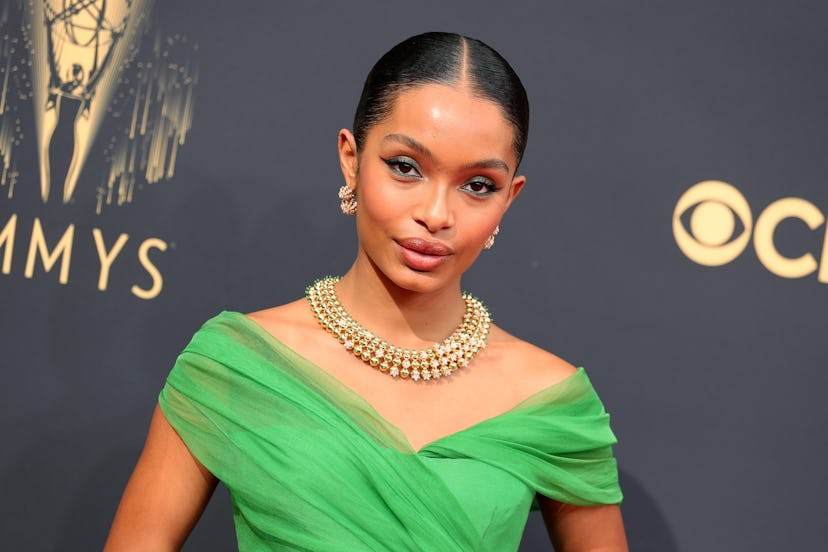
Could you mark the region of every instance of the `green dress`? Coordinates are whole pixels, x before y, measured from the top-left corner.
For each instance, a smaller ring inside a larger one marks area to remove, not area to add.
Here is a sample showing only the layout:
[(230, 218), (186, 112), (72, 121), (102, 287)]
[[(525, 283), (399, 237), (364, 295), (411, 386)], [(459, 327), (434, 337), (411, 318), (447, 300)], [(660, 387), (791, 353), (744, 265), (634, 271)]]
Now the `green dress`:
[(362, 398), (324, 370), (296, 353), (241, 313), (224, 312), (205, 323), (179, 357), (159, 397), (160, 408), (194, 456), (230, 490), (240, 551), (280, 550), (335, 551), (516, 551), (536, 492), (565, 503), (587, 505), (620, 503), (621, 497), (611, 445), (616, 442), (603, 407), (582, 368), (563, 381), (539, 391), (507, 411), (414, 450), (399, 429), (385, 419)]

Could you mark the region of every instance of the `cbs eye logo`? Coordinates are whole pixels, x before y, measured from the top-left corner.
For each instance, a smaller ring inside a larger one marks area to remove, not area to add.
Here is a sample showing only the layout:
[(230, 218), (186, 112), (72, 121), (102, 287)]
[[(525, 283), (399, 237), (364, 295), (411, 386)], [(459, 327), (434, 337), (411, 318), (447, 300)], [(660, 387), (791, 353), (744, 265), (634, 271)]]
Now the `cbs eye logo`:
[[(813, 204), (801, 198), (790, 197), (777, 200), (764, 209), (754, 223), (749, 204), (739, 190), (727, 183), (719, 181), (705, 181), (692, 186), (678, 200), (673, 215), (673, 232), (677, 245), (687, 257), (699, 264), (707, 266), (719, 266), (729, 263), (739, 256), (749, 244), (752, 233), (754, 246), (758, 259), (771, 272), (784, 278), (801, 278), (818, 271), (818, 281), (828, 284), (828, 226), (826, 232), (819, 263), (812, 253), (807, 252), (796, 258), (783, 256), (775, 247), (773, 239), (775, 230), (781, 221), (793, 217), (804, 222), (811, 230), (815, 230), (826, 221), (825, 215)], [(689, 232), (681, 218), (689, 211)]]

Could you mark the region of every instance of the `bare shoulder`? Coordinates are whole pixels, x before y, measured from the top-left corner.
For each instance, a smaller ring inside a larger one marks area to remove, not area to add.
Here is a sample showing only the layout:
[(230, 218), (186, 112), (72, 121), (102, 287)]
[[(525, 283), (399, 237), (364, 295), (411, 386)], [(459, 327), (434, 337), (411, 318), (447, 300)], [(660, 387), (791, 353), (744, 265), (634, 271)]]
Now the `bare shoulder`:
[(490, 352), (496, 370), (513, 381), (518, 381), (524, 393), (531, 393), (559, 382), (573, 375), (578, 370), (574, 365), (560, 357), (515, 336), (498, 327), (493, 325), (491, 331), (487, 348)]
[(295, 342), (308, 333), (308, 328), (315, 328), (316, 322), (307, 306), (306, 300), (302, 298), (285, 304), (245, 314), (246, 317), (255, 322), (276, 337), (285, 342)]
[(244, 314), (249, 318), (258, 322), (261, 321), (265, 322), (270, 321), (279, 321), (292, 323), (298, 320), (303, 321), (309, 311), (305, 298), (300, 298), (288, 303)]

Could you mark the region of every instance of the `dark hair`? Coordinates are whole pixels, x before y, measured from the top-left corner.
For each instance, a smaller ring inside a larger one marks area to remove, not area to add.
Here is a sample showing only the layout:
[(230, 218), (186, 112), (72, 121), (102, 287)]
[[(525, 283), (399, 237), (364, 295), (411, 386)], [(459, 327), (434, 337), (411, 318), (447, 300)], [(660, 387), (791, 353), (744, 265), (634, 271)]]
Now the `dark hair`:
[(430, 32), (411, 37), (396, 45), (379, 59), (367, 76), (354, 118), (353, 130), (358, 151), (362, 149), (366, 135), (370, 128), (388, 116), (399, 93), (407, 89), (428, 84), (455, 84), (465, 77), (473, 94), (497, 104), (514, 129), (514, 148), (519, 164), (524, 152), (528, 135), (529, 115), (528, 97), (519, 77), (505, 59), (493, 49), (481, 41), (454, 33)]

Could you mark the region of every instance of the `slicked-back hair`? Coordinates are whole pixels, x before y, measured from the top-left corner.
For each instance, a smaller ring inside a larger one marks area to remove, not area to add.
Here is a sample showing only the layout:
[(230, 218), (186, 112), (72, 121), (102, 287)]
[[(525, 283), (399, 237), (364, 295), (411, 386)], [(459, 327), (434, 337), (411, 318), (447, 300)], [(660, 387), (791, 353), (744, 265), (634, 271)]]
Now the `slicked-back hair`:
[(497, 104), (514, 131), (514, 148), (518, 164), (522, 158), (527, 141), (529, 122), (529, 108), (527, 94), (517, 74), (501, 55), (482, 41), (457, 34), (441, 32), (430, 32), (411, 37), (396, 45), (379, 59), (367, 76), (354, 118), (353, 129), (358, 152), (362, 150), (366, 135), (371, 128), (389, 115), (399, 94), (405, 90), (429, 84), (455, 85), (464, 80), (474, 95)]

